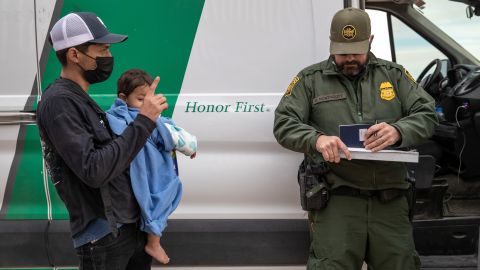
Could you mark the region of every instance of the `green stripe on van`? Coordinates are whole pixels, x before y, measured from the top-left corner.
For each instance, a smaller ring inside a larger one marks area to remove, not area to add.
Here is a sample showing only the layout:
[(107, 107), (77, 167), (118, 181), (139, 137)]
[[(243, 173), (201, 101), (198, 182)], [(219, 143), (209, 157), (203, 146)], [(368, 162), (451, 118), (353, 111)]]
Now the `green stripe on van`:
[[(71, 12), (88, 11), (96, 13), (106, 25), (110, 32), (129, 35), (128, 40), (123, 43), (112, 45), (111, 51), (115, 58), (115, 66), (111, 77), (106, 82), (90, 86), (89, 93), (103, 109), (108, 109), (116, 97), (116, 82), (119, 76), (125, 71), (132, 68), (140, 68), (145, 70), (153, 77), (159, 75), (161, 79), (156, 92), (165, 94), (170, 108), (161, 115), (171, 117), (182, 84), (199, 21), (204, 4), (204, 0), (170, 0), (118, 1), (110, 0), (106, 1), (90, 0), (77, 1), (71, 0), (65, 0), (61, 12), (62, 16)], [(42, 89), (44, 89), (59, 76), (61, 67), (52, 48), (49, 55), (42, 81)], [(68, 215), (63, 205), (50, 183), (50, 192), (52, 200), (53, 219), (66, 219)]]
[[(20, 127), (20, 133), (25, 132), (23, 151), (21, 151), (20, 161), (16, 171), (15, 180), (10, 200), (6, 206), (6, 219), (47, 219), (47, 206), (43, 183), (42, 164), (41, 148), (38, 129), (36, 125), (29, 125)], [(19, 139), (23, 138), (20, 134)], [(16, 149), (19, 151), (23, 149)]]
[[(106, 82), (92, 85), (89, 91), (102, 108), (106, 109), (112, 104), (116, 94), (116, 81), (123, 72), (131, 68), (139, 68), (144, 69), (153, 77), (158, 75), (162, 78), (156, 92), (165, 94), (168, 98), (169, 110), (162, 115), (171, 116), (180, 90), (204, 3), (204, 0), (176, 0), (160, 1), (156, 0), (138, 1), (107, 1), (87, 0), (81, 1), (65, 0), (62, 10), (62, 16), (71, 12), (86, 11), (95, 12), (107, 26), (110, 32), (129, 35), (128, 40), (123, 43), (112, 45), (111, 50), (115, 58), (115, 66), (111, 77)], [(61, 68), (52, 49), (50, 53), (42, 81), (42, 90), (59, 76)]]

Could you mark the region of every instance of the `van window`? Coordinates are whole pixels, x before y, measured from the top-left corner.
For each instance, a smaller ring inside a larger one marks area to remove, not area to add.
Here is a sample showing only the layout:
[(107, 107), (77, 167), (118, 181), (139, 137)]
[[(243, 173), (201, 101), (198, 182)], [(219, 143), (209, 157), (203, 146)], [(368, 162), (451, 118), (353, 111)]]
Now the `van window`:
[[(382, 11), (372, 10), (367, 10), (371, 18), (372, 32), (374, 39), (372, 43), (372, 52), (378, 57), (387, 60), (393, 60), (407, 68), (416, 79), (425, 67), (434, 59), (447, 59), (447, 57), (434, 46), (397, 18)], [(391, 37), (389, 36), (388, 25), (388, 16), (391, 20)], [(394, 47), (394, 53), (391, 52)]]
[(395, 48), (396, 62), (402, 65), (409, 70), (412, 75), (417, 78), (425, 67), (434, 59), (447, 59), (447, 57), (430, 43), (399, 20), (392, 16), (392, 25), (393, 39)]
[(392, 61), (391, 44), (389, 36), (387, 15), (386, 12), (374, 10), (366, 10), (369, 15), (371, 19), (372, 35), (375, 36), (371, 44), (371, 50), (375, 55), (377, 57), (386, 60)]
[(480, 35), (480, 17), (474, 16), (468, 19), (468, 15), (470, 7), (458, 1), (440, 0), (433, 1), (430, 1), (419, 10), (419, 12), (432, 22), (478, 59), (480, 59), (480, 46), (478, 46), (478, 38)]

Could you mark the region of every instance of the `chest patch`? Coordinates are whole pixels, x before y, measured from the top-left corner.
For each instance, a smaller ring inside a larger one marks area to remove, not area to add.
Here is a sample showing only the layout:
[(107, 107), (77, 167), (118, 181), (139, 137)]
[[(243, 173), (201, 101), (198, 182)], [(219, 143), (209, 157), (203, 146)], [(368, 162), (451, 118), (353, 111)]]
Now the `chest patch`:
[(331, 94), (319, 96), (315, 97), (312, 102), (312, 105), (318, 104), (318, 103), (331, 101), (340, 100), (346, 99), (346, 93), (334, 93), (336, 94)]
[(395, 93), (393, 87), (393, 85), (389, 82), (382, 82), (380, 86), (380, 95), (381, 99), (389, 101), (395, 98)]

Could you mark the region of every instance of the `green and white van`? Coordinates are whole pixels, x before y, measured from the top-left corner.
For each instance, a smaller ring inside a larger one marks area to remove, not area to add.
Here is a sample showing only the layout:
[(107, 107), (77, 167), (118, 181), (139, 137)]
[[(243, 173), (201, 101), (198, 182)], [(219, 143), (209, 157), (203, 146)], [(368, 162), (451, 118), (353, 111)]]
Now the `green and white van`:
[[(480, 149), (480, 90), (475, 81), (469, 83), (465, 93), (456, 91), (458, 84), (480, 64), (479, 28), (480, 0), (359, 0), (146, 0), (140, 1), (85, 0), (0, 0), (0, 269), (38, 269), (77, 268), (77, 262), (70, 238), (67, 212), (55, 191), (45, 169), (35, 117), (36, 108), (42, 92), (60, 74), (60, 66), (47, 39), (48, 31), (58, 19), (67, 13), (79, 11), (94, 11), (114, 33), (128, 34), (129, 40), (111, 47), (116, 62), (111, 78), (103, 83), (92, 85), (89, 94), (106, 110), (116, 98), (116, 80), (123, 71), (132, 68), (141, 68), (162, 79), (157, 90), (167, 96), (169, 108), (165, 114), (198, 137), (199, 149), (196, 159), (179, 156), (179, 173), (185, 189), (182, 202), (171, 218), (162, 240), (171, 259), (170, 269), (303, 269), (308, 255), (309, 238), (306, 214), (300, 207), (297, 169), (304, 155), (289, 151), (278, 145), (272, 134), (274, 110), (292, 78), (303, 68), (328, 57), (330, 21), (335, 11), (350, 6), (366, 8), (372, 19), (373, 51), (378, 57), (402, 63), (415, 77), (423, 75), (419, 83), (428, 84), (446, 118), (433, 140), (441, 156), (425, 152), (426, 159), (416, 168), (419, 187), (416, 217), (414, 224), (416, 245), (425, 267), (440, 269), (478, 269), (480, 210), (480, 158), (476, 154)], [(455, 112), (457, 104), (468, 104), (468, 109)]]

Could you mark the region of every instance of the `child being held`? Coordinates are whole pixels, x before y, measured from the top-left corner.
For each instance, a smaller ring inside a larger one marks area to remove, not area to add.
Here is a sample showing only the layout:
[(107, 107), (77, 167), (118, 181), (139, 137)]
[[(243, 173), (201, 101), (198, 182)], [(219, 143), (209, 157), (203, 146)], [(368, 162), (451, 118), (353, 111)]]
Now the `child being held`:
[[(166, 225), (168, 217), (178, 206), (182, 193), (182, 186), (176, 171), (174, 156), (174, 151), (177, 150), (192, 158), (196, 155), (197, 142), (195, 137), (176, 125), (171, 119), (164, 117), (159, 117), (156, 122), (156, 126), (146, 144), (131, 163), (130, 172), (133, 190), (141, 210), (141, 218), (140, 229), (148, 233), (148, 239), (144, 251), (163, 264), (169, 263), (169, 258), (160, 243), (160, 236)], [(145, 97), (153, 80), (145, 71), (138, 69), (131, 69), (122, 74), (117, 83), (117, 98), (107, 113), (108, 122), (114, 133), (120, 134), (137, 115)]]

